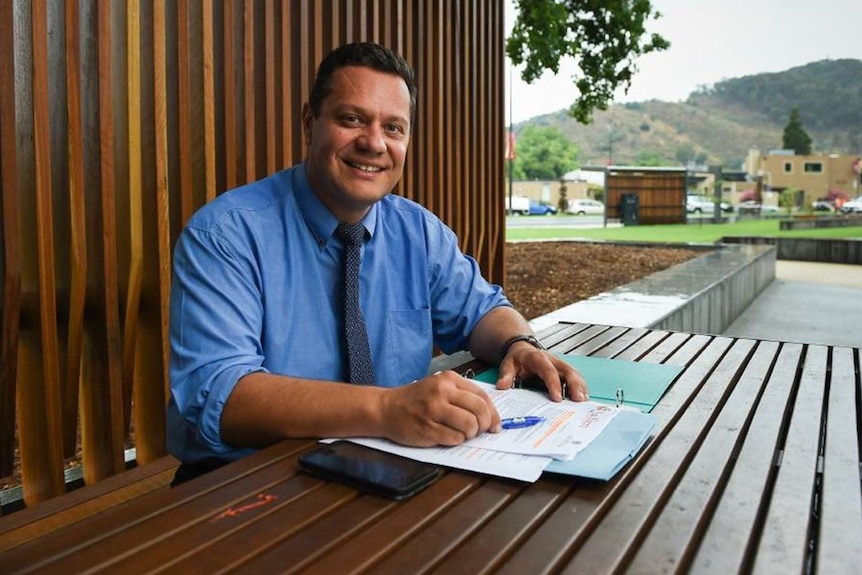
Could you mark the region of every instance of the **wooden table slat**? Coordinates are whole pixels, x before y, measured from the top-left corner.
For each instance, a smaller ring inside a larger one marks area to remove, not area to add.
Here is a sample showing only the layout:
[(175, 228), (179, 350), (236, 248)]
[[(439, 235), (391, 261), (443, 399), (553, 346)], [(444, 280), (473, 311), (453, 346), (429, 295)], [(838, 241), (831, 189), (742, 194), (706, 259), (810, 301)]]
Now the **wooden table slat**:
[[(571, 324), (561, 323), (557, 323), (546, 327), (536, 332), (536, 336), (542, 341), (546, 342), (546, 346), (550, 346), (554, 334), (567, 331), (571, 329)], [(585, 326), (582, 324), (577, 324), (583, 327), (579, 328), (584, 330)]]
[(666, 359), (663, 363), (675, 365), (690, 365), (701, 352), (705, 348), (709, 345), (712, 340), (711, 336), (701, 335), (694, 335), (685, 341), (683, 346), (675, 350), (673, 354)]
[[(673, 356), (676, 352), (684, 347), (693, 338), (690, 335), (681, 333), (671, 333), (656, 346), (638, 360), (643, 363), (668, 363), (668, 358)], [(706, 345), (708, 340), (702, 337), (703, 345)], [(670, 363), (681, 364), (675, 361)]]
[[(639, 337), (632, 329), (621, 327), (610, 327), (588, 341), (580, 344), (575, 349), (559, 350), (568, 353), (575, 353), (578, 355), (591, 355), (622, 337)], [(643, 335), (644, 331), (639, 335)]]
[(732, 340), (724, 339), (714, 339), (705, 347), (699, 350), (698, 354), (687, 366), (685, 370), (668, 389), (651, 412), (658, 417), (662, 425), (666, 425), (681, 415), (685, 406), (696, 395), (698, 388), (702, 386), (723, 356), (732, 345)]
[(586, 480), (573, 480), (574, 488), (565, 499), (530, 536), (523, 540), (522, 544), (507, 559), (497, 572), (503, 575), (516, 575), (545, 573), (558, 570), (560, 564), (564, 563), (570, 555), (570, 551), (576, 548), (588, 534), (590, 529), (602, 514), (602, 508), (628, 485), (633, 475), (633, 468), (629, 468), (609, 482), (594, 482)]
[[(600, 348), (592, 350), (592, 341), (581, 344), (575, 348), (571, 348), (573, 353), (580, 354), (589, 352), (589, 354), (599, 357), (612, 357), (616, 354), (637, 342), (648, 335), (650, 331), (646, 329), (628, 329), (623, 333), (615, 337), (605, 344), (601, 336), (593, 341), (604, 343)], [(602, 335), (605, 337), (615, 334), (617, 330), (609, 330)]]
[[(556, 352), (567, 353), (573, 346), (573, 342), (581, 342), (588, 341), (593, 337), (601, 333), (607, 329), (602, 327), (591, 326), (584, 324), (570, 324), (564, 329), (555, 333), (551, 336), (541, 339), (546, 347)], [(593, 331), (588, 331), (593, 327)]]
[(819, 447), (821, 439), (821, 423), (820, 418), (824, 405), (824, 385), (826, 372), (827, 348), (820, 346), (808, 346), (806, 352), (787, 433), (780, 464), (770, 500), (755, 558), (754, 569), (760, 572), (776, 569), (781, 572), (802, 572), (805, 568), (812, 513), (813, 494), (818, 466)]
[(344, 565), (351, 565), (358, 571), (368, 568), (448, 513), (449, 509), (482, 485), (482, 478), (476, 477), (472, 478), (470, 491), (466, 492), (462, 483), (456, 479), (454, 487), (452, 477), (448, 475), (443, 479), (414, 497), (410, 506), (400, 506), (387, 516), (387, 522), (375, 524), (352, 538), (349, 545), (334, 546), (326, 555), (317, 558), (315, 564), (303, 567), (303, 573), (329, 575), (333, 573), (344, 572)]
[(544, 478), (535, 484), (527, 487), (521, 495), (498, 514), (484, 527), (437, 565), (433, 571), (450, 574), (455, 573), (477, 574), (496, 570), (509, 555), (519, 548), (523, 540), (532, 534), (550, 512), (559, 507), (578, 480), (567, 476), (556, 476), (548, 478)]
[[(371, 570), (376, 573), (416, 573), (425, 572), (438, 564), (478, 532), (484, 532), (486, 525), (509, 510), (509, 505), (517, 500), (526, 486), (522, 482), (494, 480), (487, 481), (414, 537), (401, 545)], [(525, 516), (514, 517), (517, 526), (522, 524)], [(488, 549), (482, 549), (481, 554), (487, 553)], [(533, 508), (529, 516), (536, 514)]]
[(648, 353), (668, 337), (669, 333), (661, 331), (651, 331), (644, 334), (635, 341), (630, 343), (621, 339), (614, 342), (595, 355), (617, 359), (634, 361), (643, 355)]
[[(854, 365), (854, 351), (848, 348), (834, 348), (832, 360), (828, 412), (818, 539), (817, 570), (821, 573), (849, 573), (862, 566), (862, 495), (860, 491), (860, 462), (859, 437), (850, 422), (858, 419), (855, 412), (857, 392), (860, 388), (860, 377)], [(858, 353), (855, 365), (859, 365)]]

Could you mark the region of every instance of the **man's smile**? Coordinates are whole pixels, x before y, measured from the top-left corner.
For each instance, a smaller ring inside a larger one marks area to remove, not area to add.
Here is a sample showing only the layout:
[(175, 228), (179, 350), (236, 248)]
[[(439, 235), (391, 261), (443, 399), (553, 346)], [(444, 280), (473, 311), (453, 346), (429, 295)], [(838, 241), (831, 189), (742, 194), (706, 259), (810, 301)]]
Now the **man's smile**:
[(378, 172), (383, 171), (383, 168), (381, 167), (371, 165), (361, 164), (345, 160), (345, 163), (349, 166), (368, 173), (374, 173)]

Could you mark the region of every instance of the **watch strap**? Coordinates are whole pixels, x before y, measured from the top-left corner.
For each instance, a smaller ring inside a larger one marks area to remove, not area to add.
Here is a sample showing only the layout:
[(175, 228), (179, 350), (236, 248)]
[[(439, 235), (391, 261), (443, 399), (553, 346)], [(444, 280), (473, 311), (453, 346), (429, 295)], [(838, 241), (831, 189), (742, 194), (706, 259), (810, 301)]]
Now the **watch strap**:
[(518, 342), (524, 341), (532, 345), (536, 348), (542, 350), (546, 349), (536, 337), (532, 335), (522, 334), (509, 337), (502, 346), (500, 356), (501, 360), (506, 357), (507, 354), (512, 345)]

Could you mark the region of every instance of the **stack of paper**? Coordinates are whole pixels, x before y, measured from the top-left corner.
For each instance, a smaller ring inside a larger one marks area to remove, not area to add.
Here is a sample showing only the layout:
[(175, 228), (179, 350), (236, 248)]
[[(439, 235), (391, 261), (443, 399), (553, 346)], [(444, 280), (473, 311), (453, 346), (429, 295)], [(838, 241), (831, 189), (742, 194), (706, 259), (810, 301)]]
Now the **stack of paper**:
[[(536, 481), (544, 471), (603, 480), (609, 480), (639, 451), (651, 434), (658, 418), (648, 413), (681, 370), (682, 366), (649, 364), (590, 357), (559, 355), (577, 367), (588, 382), (592, 401), (585, 402), (551, 402), (544, 392), (519, 389), (500, 391), (493, 386), (498, 374), (495, 369), (482, 372), (474, 383), (490, 395), (501, 418), (541, 416), (545, 421), (532, 427), (506, 430), (496, 434), (485, 433), (457, 447), (410, 448), (382, 439), (354, 438), (354, 442), (421, 461), (482, 473), (527, 481)], [(616, 405), (618, 399), (622, 400), (623, 406)]]
[[(627, 412), (638, 417), (636, 424), (643, 429), (644, 438), (638, 438), (637, 445), (631, 445), (629, 436), (618, 438), (613, 425), (616, 419), (625, 415), (627, 411), (594, 402), (550, 402), (546, 395), (535, 391), (517, 389), (502, 391), (495, 389), (493, 385), (476, 382), (491, 397), (501, 418), (541, 416), (545, 422), (529, 427), (482, 434), (457, 447), (423, 448), (406, 447), (386, 440), (366, 438), (351, 439), (361, 444), (414, 459), (461, 469), (527, 481), (536, 481), (544, 470), (551, 468), (558, 473), (571, 473), (566, 465), (578, 470), (587, 469), (579, 461), (580, 455), (601, 438), (603, 444), (620, 449), (620, 438), (629, 445), (629, 457), (643, 443), (655, 423), (653, 416), (636, 412)], [(631, 428), (630, 414), (625, 420)]]

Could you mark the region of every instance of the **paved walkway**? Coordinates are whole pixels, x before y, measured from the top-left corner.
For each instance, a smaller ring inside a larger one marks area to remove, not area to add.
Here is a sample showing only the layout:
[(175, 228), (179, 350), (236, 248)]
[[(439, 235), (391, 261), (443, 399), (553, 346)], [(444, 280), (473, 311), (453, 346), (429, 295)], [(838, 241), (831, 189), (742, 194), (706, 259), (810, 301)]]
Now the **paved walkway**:
[(842, 346), (862, 347), (862, 266), (779, 260), (776, 264), (776, 278), (738, 318), (725, 330), (724, 335), (738, 337)]

